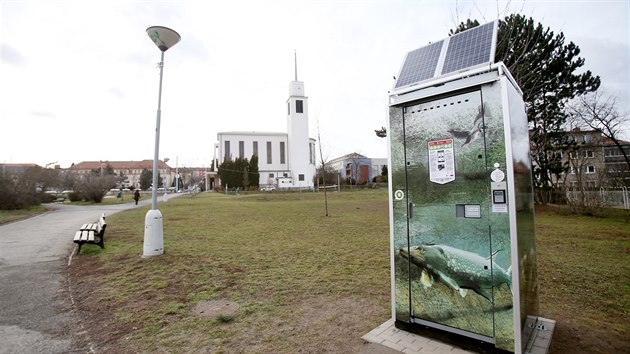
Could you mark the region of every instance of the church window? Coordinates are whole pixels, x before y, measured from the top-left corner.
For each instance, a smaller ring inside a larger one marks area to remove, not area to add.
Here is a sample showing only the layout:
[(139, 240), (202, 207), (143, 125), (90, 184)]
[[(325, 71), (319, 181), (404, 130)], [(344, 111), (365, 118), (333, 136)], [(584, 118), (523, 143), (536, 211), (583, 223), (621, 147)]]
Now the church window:
[(224, 155), (225, 159), (227, 159), (231, 157), (230, 150), (230, 141), (225, 141), (224, 144), (225, 148), (224, 149), (225, 151)]
[(272, 143), (269, 141), (268, 140), (266, 144), (267, 150), (267, 164), (271, 164), (272, 162)]
[(296, 100), (296, 113), (303, 113), (303, 101), (301, 100)]
[(280, 162), (281, 164), (285, 164), (286, 163), (285, 158), (285, 142), (280, 142)]
[(298, 177), (299, 181), (304, 181), (304, 174), (299, 174)]
[(239, 141), (239, 156), (241, 159), (244, 158), (244, 141)]
[(258, 143), (259, 142), (255, 141), (253, 143), (253, 155), (258, 155)]

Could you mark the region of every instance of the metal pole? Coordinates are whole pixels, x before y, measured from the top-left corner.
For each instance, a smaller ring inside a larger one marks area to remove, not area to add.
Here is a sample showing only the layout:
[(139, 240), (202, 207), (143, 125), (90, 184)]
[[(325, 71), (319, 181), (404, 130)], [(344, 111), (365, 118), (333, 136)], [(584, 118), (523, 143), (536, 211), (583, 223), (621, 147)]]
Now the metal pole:
[(152, 184), (153, 182), (152, 195), (152, 210), (157, 210), (157, 199), (158, 177), (158, 170), (159, 148), (160, 131), (161, 111), (162, 80), (163, 75), (164, 53), (162, 50), (161, 55), (161, 59), (159, 64), (160, 70), (159, 91), (158, 100), (158, 104), (156, 120), (155, 148), (154, 152), (153, 171), (153, 177)]

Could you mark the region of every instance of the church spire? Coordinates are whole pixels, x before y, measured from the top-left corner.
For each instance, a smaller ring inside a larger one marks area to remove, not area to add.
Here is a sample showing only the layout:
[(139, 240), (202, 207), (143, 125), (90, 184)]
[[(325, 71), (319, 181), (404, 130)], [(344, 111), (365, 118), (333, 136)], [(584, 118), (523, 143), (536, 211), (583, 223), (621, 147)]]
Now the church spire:
[(293, 81), (298, 81), (297, 70), (297, 54), (296, 50), (294, 50), (294, 54), (295, 70), (295, 80)]

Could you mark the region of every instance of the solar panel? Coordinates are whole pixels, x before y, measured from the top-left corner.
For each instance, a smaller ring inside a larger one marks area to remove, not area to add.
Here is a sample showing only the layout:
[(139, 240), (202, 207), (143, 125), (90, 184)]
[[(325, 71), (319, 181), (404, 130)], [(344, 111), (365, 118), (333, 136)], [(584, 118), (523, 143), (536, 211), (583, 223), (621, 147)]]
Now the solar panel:
[(494, 22), (491, 22), (460, 33), (451, 37), (449, 43), (441, 73), (442, 75), (472, 67), (481, 64), (492, 63), (494, 60), (494, 48), (493, 44)]
[(394, 90), (420, 83), (438, 77), (472, 68), (481, 65), (493, 63), (496, 42), (497, 20), (462, 32), (442, 40), (408, 52), (395, 84)]
[(412, 51), (408, 53), (405, 61), (398, 77), (395, 88), (402, 87), (411, 84), (429, 79), (434, 76), (436, 67), (438, 62), (442, 47), (444, 41), (440, 41)]

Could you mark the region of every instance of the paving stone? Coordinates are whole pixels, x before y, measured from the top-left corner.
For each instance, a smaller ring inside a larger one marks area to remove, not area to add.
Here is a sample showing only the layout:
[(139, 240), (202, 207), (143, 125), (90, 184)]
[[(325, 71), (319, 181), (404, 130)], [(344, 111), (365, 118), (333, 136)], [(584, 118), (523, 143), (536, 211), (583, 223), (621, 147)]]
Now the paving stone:
[(366, 340), (366, 341), (379, 344), (383, 342), (384, 340), (385, 339), (378, 337), (380, 336), (375, 335), (370, 332), (362, 337), (362, 339)]
[(532, 346), (531, 351), (530, 349), (529, 354), (546, 354), (547, 352), (547, 348), (540, 347), (536, 346)]
[(534, 342), (534, 346), (544, 347), (548, 347), (550, 343), (550, 339), (548, 338), (542, 338), (539, 336), (537, 336)]
[(406, 354), (423, 354), (420, 348), (412, 348), (406, 347), (402, 352)]
[(402, 352), (405, 348), (405, 347), (398, 344), (393, 343), (386, 341), (382, 343), (381, 344), (386, 346), (392, 349), (397, 350)]
[(399, 340), (398, 344), (402, 345), (406, 347), (412, 347), (417, 346), (415, 336), (411, 335), (404, 335), (406, 336), (401, 336), (400, 341)]
[(389, 320), (362, 337), (364, 339), (373, 343), (378, 343), (391, 349), (401, 351), (410, 354), (418, 354), (455, 353), (459, 354), (468, 353), (472, 353), (462, 349), (422, 336), (395, 328), (393, 320)]

